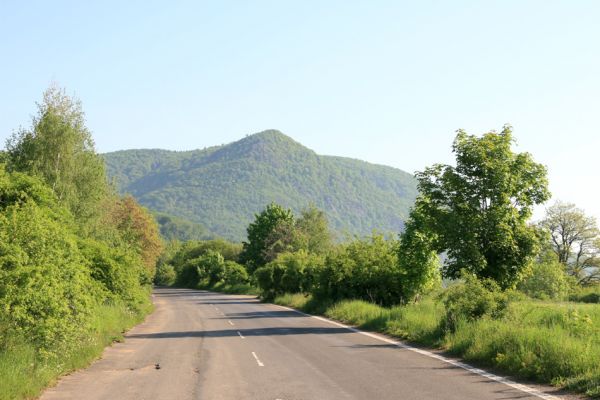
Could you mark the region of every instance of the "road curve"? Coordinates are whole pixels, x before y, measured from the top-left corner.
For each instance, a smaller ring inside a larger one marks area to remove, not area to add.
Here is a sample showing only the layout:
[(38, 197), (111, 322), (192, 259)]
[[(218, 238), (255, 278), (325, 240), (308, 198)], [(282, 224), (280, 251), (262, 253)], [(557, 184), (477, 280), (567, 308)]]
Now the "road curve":
[(41, 396), (41, 400), (72, 399), (99, 399), (172, 400), (204, 399), (211, 400), (240, 399), (275, 400), (378, 399), (539, 399), (539, 397), (439, 360), (350, 330), (344, 327), (270, 304), (261, 303), (251, 297), (182, 289), (161, 288), (154, 291), (155, 312), (128, 333), (124, 341), (106, 349), (101, 359), (88, 368), (65, 377)]

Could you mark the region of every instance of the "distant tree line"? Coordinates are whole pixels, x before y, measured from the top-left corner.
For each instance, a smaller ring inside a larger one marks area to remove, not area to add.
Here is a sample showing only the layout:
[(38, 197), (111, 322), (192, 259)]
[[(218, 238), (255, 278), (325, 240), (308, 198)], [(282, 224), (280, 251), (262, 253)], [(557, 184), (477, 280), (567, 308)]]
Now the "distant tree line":
[(547, 217), (537, 225), (530, 223), (533, 206), (543, 203), (550, 197), (546, 168), (534, 161), (529, 153), (514, 153), (511, 148), (514, 141), (511, 128), (506, 126), (499, 132), (490, 132), (478, 137), (459, 130), (451, 148), (456, 157), (455, 166), (437, 164), (417, 174), (419, 193), (402, 233), (396, 239), (377, 234), (340, 243), (333, 239), (324, 213), (311, 205), (296, 217), (292, 211), (274, 203), (268, 205), (247, 227), (247, 240), (240, 246), (222, 240), (187, 243), (172, 251), (159, 265), (160, 283), (200, 287), (247, 285), (258, 287), (263, 297), (269, 299), (285, 293), (304, 293), (322, 301), (336, 301), (342, 299), (361, 299), (386, 306), (412, 302), (427, 292), (440, 287), (442, 278), (465, 282), (469, 290), (455, 289), (448, 304), (449, 309), (465, 302), (471, 307), (486, 296), (471, 296), (474, 292), (489, 293), (489, 298), (500, 299), (495, 293), (517, 289), (535, 298), (564, 298), (579, 287), (597, 283), (600, 277), (598, 258), (600, 243), (596, 222), (570, 204), (558, 203), (548, 209)]

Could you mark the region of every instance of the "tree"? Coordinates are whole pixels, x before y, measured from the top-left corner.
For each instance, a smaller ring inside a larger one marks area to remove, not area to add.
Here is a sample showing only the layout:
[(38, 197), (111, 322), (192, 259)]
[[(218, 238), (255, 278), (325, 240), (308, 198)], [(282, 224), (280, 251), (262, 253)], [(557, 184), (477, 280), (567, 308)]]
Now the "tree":
[(241, 255), (241, 259), (246, 265), (251, 273), (257, 268), (266, 265), (265, 252), (268, 248), (269, 244), (273, 245), (273, 233), (282, 223), (293, 223), (294, 217), (290, 209), (286, 209), (275, 203), (271, 203), (259, 214), (255, 214), (255, 221), (250, 224), (247, 229), (248, 242), (243, 242), (243, 250)]
[(296, 227), (299, 233), (300, 247), (306, 250), (310, 253), (324, 255), (332, 248), (332, 235), (329, 229), (328, 221), (324, 212), (312, 205), (301, 211), (301, 217), (296, 220)]
[(122, 199), (117, 200), (110, 216), (112, 224), (116, 227), (122, 240), (131, 248), (135, 250), (141, 257), (144, 265), (151, 277), (154, 273), (157, 260), (163, 249), (163, 244), (159, 232), (157, 224), (151, 214), (144, 208), (138, 204), (132, 196), (127, 196)]
[(98, 205), (108, 191), (103, 160), (95, 151), (93, 139), (85, 124), (85, 120), (80, 101), (66, 95), (63, 89), (53, 86), (44, 92), (42, 102), (38, 104), (37, 115), (33, 117), (31, 130), (22, 129), (14, 133), (6, 144), (10, 169), (41, 177), (52, 189), (61, 205), (67, 206), (82, 226), (99, 215)]
[[(491, 278), (503, 288), (512, 287), (518, 281), (536, 253), (538, 244), (536, 228), (527, 224), (532, 212), (532, 207), (547, 200), (549, 195), (545, 166), (534, 162), (529, 153), (514, 153), (511, 149), (513, 138), (511, 128), (506, 125), (500, 133), (490, 132), (478, 138), (459, 129), (453, 144), (453, 151), (456, 157), (456, 166), (437, 164), (416, 174), (420, 194), (411, 213), (411, 218), (419, 220), (418, 229), (410, 235), (403, 236), (403, 245), (407, 246), (406, 241), (415, 239), (417, 232), (434, 239), (423, 242), (426, 251), (446, 252), (447, 258), (443, 268), (444, 276), (451, 278), (460, 278), (462, 269), (481, 278)], [(421, 268), (409, 260), (405, 268)]]
[(540, 225), (549, 231), (551, 239), (551, 247), (558, 259), (566, 268), (568, 273), (576, 278), (579, 285), (585, 285), (600, 282), (600, 233), (595, 218), (588, 216), (573, 204), (558, 201), (546, 210), (546, 216)]

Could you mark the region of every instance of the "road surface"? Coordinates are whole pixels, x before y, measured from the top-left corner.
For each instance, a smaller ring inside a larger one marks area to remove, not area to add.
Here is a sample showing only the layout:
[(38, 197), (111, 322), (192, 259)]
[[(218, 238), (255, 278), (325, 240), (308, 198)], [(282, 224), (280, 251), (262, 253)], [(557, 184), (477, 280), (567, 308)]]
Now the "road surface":
[(540, 393), (532, 394), (437, 359), (348, 329), (342, 326), (273, 305), (260, 303), (255, 298), (191, 290), (165, 288), (155, 290), (154, 297), (156, 311), (126, 335), (125, 341), (106, 349), (101, 359), (86, 369), (65, 377), (53, 388), (48, 389), (42, 396), (43, 400), (68, 399), (129, 399), (142, 400), (235, 399), (280, 400), (375, 399), (539, 399)]

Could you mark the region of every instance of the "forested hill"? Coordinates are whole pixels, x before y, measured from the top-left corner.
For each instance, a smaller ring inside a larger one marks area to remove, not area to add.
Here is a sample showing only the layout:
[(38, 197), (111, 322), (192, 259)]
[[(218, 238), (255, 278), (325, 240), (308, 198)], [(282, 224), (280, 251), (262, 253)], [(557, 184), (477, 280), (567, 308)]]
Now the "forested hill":
[(105, 154), (108, 174), (115, 181), (121, 193), (129, 193), (150, 209), (174, 215), (202, 224), (212, 233), (233, 240), (245, 239), (245, 229), (255, 213), (260, 211), (272, 201), (297, 211), (312, 203), (326, 212), (332, 227), (340, 234), (369, 234), (374, 229), (381, 231), (400, 231), (416, 195), (416, 182), (412, 175), (398, 169), (347, 158), (319, 155), (278, 131), (270, 130), (248, 136), (230, 144), (198, 150), (180, 152), (161, 150), (124, 150)]

